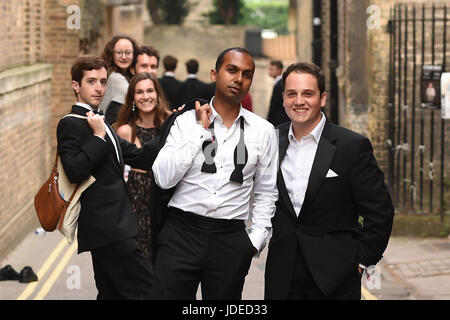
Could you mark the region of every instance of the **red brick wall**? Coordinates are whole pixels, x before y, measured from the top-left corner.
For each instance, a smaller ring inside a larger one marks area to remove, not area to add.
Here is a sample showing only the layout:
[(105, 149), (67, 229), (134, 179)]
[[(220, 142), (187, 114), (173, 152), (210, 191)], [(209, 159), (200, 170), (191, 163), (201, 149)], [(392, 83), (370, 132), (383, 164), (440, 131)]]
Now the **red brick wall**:
[(70, 67), (79, 52), (79, 30), (69, 30), (65, 24), (69, 15), (66, 12), (67, 6), (80, 4), (78, 0), (63, 1), (59, 0), (0, 0), (0, 47), (2, 51), (0, 58), (0, 231), (0, 257), (11, 250), (20, 242), (24, 235), (32, 231), (38, 224), (33, 202), (35, 193), (48, 175), (54, 158), (56, 142), (56, 124), (60, 117), (68, 111), (75, 100), (70, 85)]

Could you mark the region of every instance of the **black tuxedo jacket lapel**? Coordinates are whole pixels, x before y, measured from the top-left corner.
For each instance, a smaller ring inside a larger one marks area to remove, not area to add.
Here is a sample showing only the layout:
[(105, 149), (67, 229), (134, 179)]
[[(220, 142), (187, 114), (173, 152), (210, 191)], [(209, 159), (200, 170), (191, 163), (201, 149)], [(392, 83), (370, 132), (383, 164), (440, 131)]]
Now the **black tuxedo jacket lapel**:
[(115, 161), (118, 165), (120, 171), (122, 172), (124, 167), (124, 162), (120, 145), (120, 142), (116, 133), (114, 129), (106, 122), (105, 121), (105, 125), (107, 125), (111, 132), (113, 137), (114, 137), (117, 148), (119, 158), (119, 162)]
[(309, 202), (313, 200), (325, 178), (327, 173), (334, 158), (335, 153), (336, 149), (335, 142), (335, 138), (329, 136), (330, 123), (328, 119), (327, 119), (319, 142), (308, 182), (307, 191), (306, 189), (305, 197), (299, 217), (303, 217), (306, 213), (308, 208)]
[(277, 185), (279, 193), (280, 198), (284, 201), (289, 214), (296, 219), (297, 217), (296, 213), (290, 198), (287, 190), (281, 168), (281, 164), (286, 154), (287, 149), (289, 145), (289, 139), (288, 135), (290, 126), (290, 123), (278, 127), (279, 131), (279, 167), (277, 177)]

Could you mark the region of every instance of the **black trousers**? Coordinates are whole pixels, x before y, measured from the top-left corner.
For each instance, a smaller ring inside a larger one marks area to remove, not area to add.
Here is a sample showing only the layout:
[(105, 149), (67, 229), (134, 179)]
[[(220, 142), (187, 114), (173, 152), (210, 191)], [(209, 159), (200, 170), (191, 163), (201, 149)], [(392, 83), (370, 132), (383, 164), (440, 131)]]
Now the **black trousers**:
[[(307, 266), (305, 259), (299, 247), (297, 247), (296, 259), (292, 285), (288, 296), (288, 300), (360, 300), (361, 296), (361, 278), (355, 264), (355, 269), (338, 290), (331, 295), (333, 296), (325, 296), (316, 283), (310, 271)], [(332, 272), (333, 266), (330, 266), (330, 272)]]
[(167, 220), (158, 238), (158, 251), (154, 267), (155, 274), (154, 299), (172, 299), (195, 300), (199, 282), (201, 286), (202, 299), (213, 300), (225, 299), (240, 300), (245, 279), (248, 272), (255, 249), (252, 244), (245, 229), (245, 223), (241, 220), (233, 220), (215, 219), (181, 211), (177, 209), (171, 209)]
[(135, 238), (130, 238), (111, 245), (107, 246), (91, 251), (96, 286), (98, 290), (97, 300), (137, 300), (150, 299), (153, 280), (153, 273), (151, 265), (148, 263), (139, 246)]

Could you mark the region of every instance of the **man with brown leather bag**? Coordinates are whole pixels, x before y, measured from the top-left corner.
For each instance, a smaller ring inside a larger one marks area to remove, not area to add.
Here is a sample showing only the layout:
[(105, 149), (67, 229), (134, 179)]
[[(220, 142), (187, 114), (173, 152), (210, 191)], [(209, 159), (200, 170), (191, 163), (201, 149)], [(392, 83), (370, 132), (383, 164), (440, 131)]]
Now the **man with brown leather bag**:
[(106, 65), (100, 58), (92, 56), (82, 56), (75, 61), (71, 69), (73, 89), (78, 103), (72, 107), (71, 114), (87, 116), (87, 119), (68, 117), (61, 119), (57, 128), (58, 153), (67, 176), (72, 183), (79, 184), (91, 175), (97, 180), (81, 194), (81, 210), (78, 221), (78, 252), (91, 251), (96, 284), (98, 291), (97, 299), (146, 299), (150, 297), (153, 277), (151, 267), (147, 263), (136, 241), (137, 232), (137, 224), (131, 208), (130, 199), (123, 176), (124, 164), (128, 164), (133, 167), (149, 170), (156, 156), (157, 141), (151, 141), (140, 149), (116, 135), (114, 131), (104, 120), (104, 116), (98, 113), (98, 107), (105, 93), (107, 77)]
[[(106, 64), (100, 58), (93, 56), (82, 56), (75, 61), (71, 69), (73, 90), (77, 99), (76, 105), (72, 106), (71, 115), (87, 116), (87, 119), (72, 116), (61, 119), (57, 128), (58, 153), (65, 172), (71, 183), (78, 184), (92, 175), (96, 181), (86, 189), (80, 197), (81, 209), (78, 220), (78, 253), (87, 251), (91, 252), (96, 285), (98, 290), (97, 299), (148, 299), (153, 297), (152, 292), (153, 273), (136, 240), (138, 233), (137, 223), (132, 211), (130, 196), (123, 175), (125, 164), (138, 169), (149, 170), (155, 160), (160, 143), (159, 138), (155, 138), (139, 148), (118, 136), (106, 121), (98, 108), (105, 92), (107, 79)], [(197, 119), (207, 119), (206, 107), (195, 108)]]

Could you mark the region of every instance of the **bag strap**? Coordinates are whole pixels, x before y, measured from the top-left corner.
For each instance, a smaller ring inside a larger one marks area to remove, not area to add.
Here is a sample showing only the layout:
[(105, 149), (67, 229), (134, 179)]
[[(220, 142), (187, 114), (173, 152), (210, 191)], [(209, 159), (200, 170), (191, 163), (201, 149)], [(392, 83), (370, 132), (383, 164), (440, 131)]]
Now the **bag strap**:
[(63, 117), (63, 118), (70, 117), (68, 116), (73, 117), (74, 117), (82, 119), (87, 119), (87, 117), (85, 116), (83, 116), (75, 114), (68, 114), (64, 116)]
[[(75, 188), (68, 201), (66, 201), (66, 205), (65, 210), (64, 209), (62, 215), (60, 218), (58, 225), (58, 229), (61, 230), (62, 226), (65, 216), (68, 205), (70, 204), (79, 188), (81, 184), (78, 184)], [(69, 114), (62, 117), (64, 118), (69, 116), (83, 119), (87, 119), (87, 117), (82, 116), (74, 114)], [(55, 167), (57, 167), (58, 153), (59, 152), (56, 152)]]
[[(87, 117), (75, 114), (68, 114), (63, 117), (64, 118), (71, 116), (69, 117), (74, 117), (82, 119), (87, 119)], [(74, 196), (79, 188), (80, 184), (78, 184), (75, 188), (71, 196), (68, 201), (70, 203), (72, 200)], [(56, 152), (55, 167), (57, 166), (58, 154), (58, 152)]]

